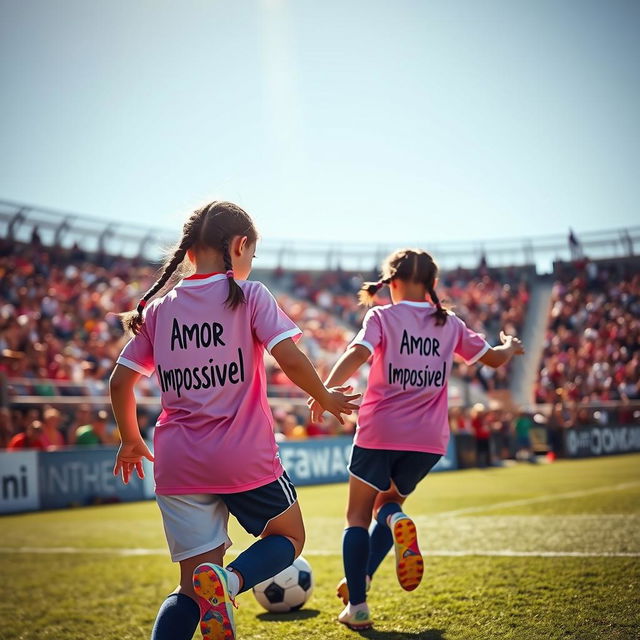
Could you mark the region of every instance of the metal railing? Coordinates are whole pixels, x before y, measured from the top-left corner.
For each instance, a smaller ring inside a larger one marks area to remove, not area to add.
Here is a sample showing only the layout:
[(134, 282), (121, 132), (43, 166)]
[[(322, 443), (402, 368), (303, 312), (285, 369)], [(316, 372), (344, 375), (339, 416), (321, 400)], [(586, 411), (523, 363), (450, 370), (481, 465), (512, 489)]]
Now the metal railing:
[[(30, 242), (35, 229), (44, 245), (56, 245), (68, 248), (77, 243), (85, 252), (138, 257), (148, 260), (158, 260), (161, 250), (176, 243), (181, 231), (133, 224), (70, 213), (0, 199), (0, 231), (5, 238), (23, 242)], [(537, 265), (539, 270), (548, 271), (555, 260), (571, 260), (578, 251), (593, 259), (616, 258), (635, 255), (640, 237), (640, 225), (626, 228), (608, 229), (592, 232), (575, 232), (579, 245), (571, 245), (567, 235), (555, 234), (523, 238), (493, 239), (457, 242), (415, 242), (412, 238), (411, 243), (427, 247), (444, 269), (477, 266), (484, 257), (494, 266)], [(260, 242), (260, 266), (270, 268), (281, 267), (289, 269), (337, 269), (367, 271), (377, 268), (384, 256), (398, 248), (399, 243), (382, 242), (374, 244), (370, 243), (295, 241), (268, 239)]]

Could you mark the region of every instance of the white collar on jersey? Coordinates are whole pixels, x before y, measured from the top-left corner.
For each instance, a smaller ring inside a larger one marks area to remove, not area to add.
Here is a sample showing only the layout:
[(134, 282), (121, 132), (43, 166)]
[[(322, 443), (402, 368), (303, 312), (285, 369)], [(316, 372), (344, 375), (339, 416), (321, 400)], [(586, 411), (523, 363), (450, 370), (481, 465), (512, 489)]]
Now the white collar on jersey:
[(430, 308), (434, 306), (430, 303), (426, 301), (422, 302), (414, 301), (402, 300), (397, 303), (398, 304), (403, 304), (415, 307)]
[(195, 287), (207, 284), (221, 280), (226, 280), (227, 278), (226, 274), (215, 274), (205, 278), (188, 279), (184, 279), (177, 283), (175, 287)]

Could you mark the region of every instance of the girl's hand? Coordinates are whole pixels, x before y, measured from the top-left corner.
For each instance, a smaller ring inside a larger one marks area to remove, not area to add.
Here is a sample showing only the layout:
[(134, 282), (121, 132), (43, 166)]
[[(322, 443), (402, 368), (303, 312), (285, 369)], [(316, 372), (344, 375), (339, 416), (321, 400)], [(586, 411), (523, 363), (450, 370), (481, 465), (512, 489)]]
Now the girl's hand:
[(502, 330), (500, 336), (501, 343), (512, 349), (513, 355), (521, 355), (525, 353), (524, 347), (520, 339), (510, 335), (506, 335)]
[(352, 401), (360, 398), (361, 394), (346, 395), (345, 392), (353, 391), (351, 386), (343, 386), (329, 389), (321, 402), (313, 398), (309, 398), (308, 405), (311, 411), (311, 417), (312, 421), (322, 423), (322, 415), (324, 411), (327, 411), (335, 416), (341, 424), (345, 424), (341, 414), (350, 415), (354, 411), (359, 409), (358, 405), (353, 404)]
[(146, 458), (153, 462), (154, 458), (143, 439), (132, 442), (122, 442), (117, 453), (115, 465), (113, 471), (114, 476), (118, 476), (121, 472), (124, 484), (128, 484), (132, 472), (135, 469), (140, 479), (144, 478), (144, 474), (142, 458)]

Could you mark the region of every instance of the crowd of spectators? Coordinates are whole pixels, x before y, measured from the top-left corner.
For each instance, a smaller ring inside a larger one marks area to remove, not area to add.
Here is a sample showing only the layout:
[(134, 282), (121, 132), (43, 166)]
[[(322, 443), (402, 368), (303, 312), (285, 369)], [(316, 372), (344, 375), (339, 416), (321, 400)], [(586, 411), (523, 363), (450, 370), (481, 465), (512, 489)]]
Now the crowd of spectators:
[(535, 392), (535, 400), (540, 403), (553, 403), (557, 401), (592, 403), (612, 401), (640, 400), (640, 273), (637, 266), (623, 261), (603, 263), (582, 260), (574, 263), (559, 266), (552, 292), (550, 313)]
[[(0, 448), (49, 448), (69, 445), (117, 443), (117, 434), (107, 405), (79, 404), (76, 397), (105, 398), (112, 366), (126, 339), (116, 314), (132, 308), (156, 277), (158, 268), (138, 260), (105, 255), (89, 256), (80, 248), (44, 247), (36, 236), (29, 245), (0, 239), (0, 394), (7, 387), (11, 396), (57, 397), (56, 405), (17, 406), (0, 397)], [(544, 418), (551, 425), (584, 424), (609, 420), (610, 412), (574, 408), (578, 401), (636, 400), (640, 398), (640, 300), (640, 275), (627, 267), (583, 262), (560, 273), (554, 286), (548, 331), (535, 400), (553, 405), (553, 411)], [(360, 326), (365, 310), (357, 304), (357, 293), (363, 279), (377, 279), (377, 273), (357, 274), (337, 270), (321, 273), (277, 270), (267, 275), (281, 306), (304, 331), (300, 344), (318, 370), (324, 378)], [(438, 288), (441, 299), (473, 329), (495, 344), (500, 330), (520, 335), (529, 299), (529, 271), (522, 269), (497, 271), (482, 265), (474, 271), (460, 269), (442, 274)], [(331, 417), (321, 424), (311, 423), (300, 391), (289, 381), (269, 354), (265, 359), (270, 396), (278, 400), (273, 406), (277, 439), (293, 439), (354, 432), (355, 415), (341, 425)], [(517, 417), (507, 412), (452, 408), (452, 430), (472, 432), (480, 442), (489, 434), (500, 434), (505, 443), (516, 436)], [(463, 379), (491, 391), (506, 388), (508, 371), (458, 363), (454, 372)], [(154, 376), (141, 379), (137, 392), (141, 397), (156, 398), (161, 394)], [(148, 435), (158, 411), (149, 406), (138, 414), (142, 432)], [(367, 371), (366, 365), (352, 383), (363, 390)], [(382, 305), (390, 301), (384, 288), (376, 301)], [(618, 416), (624, 423), (638, 419), (636, 413)], [(72, 397), (68, 406), (60, 403), (61, 397)]]
[(50, 405), (36, 406), (23, 406), (3, 407), (0, 411), (0, 449), (15, 450), (29, 449), (54, 450), (67, 446), (115, 445), (119, 443), (119, 438), (109, 412), (104, 409), (97, 409), (88, 404), (81, 404), (74, 407), (65, 407), (62, 411)]

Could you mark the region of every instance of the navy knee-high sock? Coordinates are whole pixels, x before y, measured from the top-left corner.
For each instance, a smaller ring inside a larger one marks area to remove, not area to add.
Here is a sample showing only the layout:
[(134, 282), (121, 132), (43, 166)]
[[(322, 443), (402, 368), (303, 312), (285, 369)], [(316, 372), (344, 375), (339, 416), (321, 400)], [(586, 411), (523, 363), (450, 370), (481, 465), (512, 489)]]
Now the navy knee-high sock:
[(181, 593), (175, 593), (168, 596), (162, 604), (158, 612), (151, 635), (151, 640), (191, 640), (200, 620), (200, 609), (197, 603), (190, 597)]
[(366, 601), (366, 581), (367, 563), (369, 555), (369, 534), (366, 528), (362, 527), (349, 527), (345, 529), (343, 537), (343, 559), (345, 575), (349, 589), (349, 602), (354, 605), (362, 603)]
[(243, 581), (241, 592), (246, 591), (257, 584), (274, 576), (292, 564), (295, 558), (295, 549), (291, 541), (283, 535), (271, 535), (259, 540), (241, 554), (227, 566), (241, 574)]
[(383, 505), (379, 511), (375, 521), (372, 524), (369, 530), (370, 542), (369, 554), (367, 570), (367, 575), (371, 578), (393, 545), (393, 536), (386, 522), (388, 516), (394, 513), (403, 511), (401, 507), (398, 503), (389, 502)]
[(390, 502), (383, 504), (381, 508), (380, 508), (376, 517), (376, 521), (383, 526), (387, 526), (387, 518), (395, 513), (402, 512), (402, 508), (400, 504), (394, 502)]
[(367, 568), (367, 575), (371, 578), (393, 545), (393, 537), (391, 531), (388, 526), (382, 525), (375, 520), (369, 528), (369, 536), (370, 540), (369, 553)]

